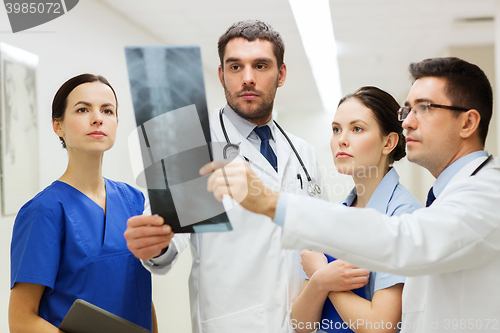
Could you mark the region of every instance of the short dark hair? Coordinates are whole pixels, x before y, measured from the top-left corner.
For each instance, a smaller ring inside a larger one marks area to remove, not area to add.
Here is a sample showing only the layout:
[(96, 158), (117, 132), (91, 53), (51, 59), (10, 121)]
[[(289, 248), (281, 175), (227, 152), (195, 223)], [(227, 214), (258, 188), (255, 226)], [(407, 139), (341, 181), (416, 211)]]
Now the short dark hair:
[[(52, 121), (56, 120), (63, 121), (65, 112), (67, 105), (67, 98), (70, 93), (78, 86), (85, 83), (100, 82), (110, 87), (115, 97), (116, 103), (116, 114), (117, 116), (118, 104), (116, 94), (113, 88), (110, 84), (105, 77), (99, 75), (87, 74), (81, 74), (70, 79), (63, 84), (56, 93), (53, 100), (52, 107)], [(61, 136), (60, 138), (63, 148), (67, 148), (63, 138)]]
[(398, 119), (397, 113), (400, 107), (397, 101), (388, 93), (374, 86), (365, 86), (360, 88), (356, 92), (347, 95), (340, 100), (339, 106), (348, 99), (354, 98), (372, 111), (383, 135), (387, 135), (393, 132), (397, 133), (399, 137), (398, 144), (389, 155), (389, 164), (399, 160), (406, 156), (406, 151), (405, 147), (406, 143), (405, 137), (403, 134), (403, 129), (402, 124)]
[(481, 117), (478, 129), (478, 134), (484, 146), (486, 140), (489, 124), (492, 116), (493, 108), (493, 92), (489, 81), (484, 72), (476, 65), (455, 57), (448, 57), (444, 58), (436, 58), (426, 59), (420, 62), (410, 64), (409, 70), (414, 80), (426, 77), (435, 77), (444, 79), (447, 84), (445, 92), (446, 95), (454, 106), (477, 110)]
[(285, 47), (283, 39), (279, 32), (266, 23), (258, 20), (245, 20), (233, 24), (219, 39), (218, 44), (218, 52), (222, 69), (223, 69), (223, 61), (225, 53), (225, 48), (229, 41), (235, 38), (244, 38), (251, 42), (257, 39), (262, 39), (267, 40), (273, 44), (273, 49), (277, 62), (278, 68), (280, 68), (284, 62), (284, 57)]

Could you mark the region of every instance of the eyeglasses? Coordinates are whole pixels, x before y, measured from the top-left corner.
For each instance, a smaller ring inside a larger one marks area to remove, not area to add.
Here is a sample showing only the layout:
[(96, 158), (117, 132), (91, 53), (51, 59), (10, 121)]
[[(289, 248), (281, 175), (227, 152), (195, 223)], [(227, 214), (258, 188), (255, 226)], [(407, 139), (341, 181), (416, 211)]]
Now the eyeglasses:
[(411, 111), (413, 111), (415, 117), (421, 117), (427, 114), (431, 107), (435, 108), (439, 108), (451, 110), (464, 112), (470, 109), (459, 107), (453, 106), (449, 106), (427, 103), (422, 103), (417, 104), (412, 107), (405, 106), (400, 108), (397, 113), (399, 121), (404, 121)]

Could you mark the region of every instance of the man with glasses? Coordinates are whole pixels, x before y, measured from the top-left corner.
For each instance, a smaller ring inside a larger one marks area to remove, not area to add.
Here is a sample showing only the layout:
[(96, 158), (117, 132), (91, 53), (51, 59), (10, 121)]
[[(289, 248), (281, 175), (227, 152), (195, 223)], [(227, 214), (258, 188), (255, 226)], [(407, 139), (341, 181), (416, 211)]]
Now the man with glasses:
[(406, 106), (403, 107), (398, 110), (398, 117), (399, 121), (404, 121), (410, 112), (413, 110), (415, 117), (419, 117), (423, 116), (427, 114), (430, 108), (440, 108), (457, 111), (467, 111), (470, 109), (459, 107), (449, 106), (436, 104), (432, 104), (428, 102), (421, 102), (412, 107)]
[[(248, 196), (240, 203), (249, 210), (267, 215), (283, 227), (282, 246), (286, 248), (306, 248), (327, 253), (361, 267), (373, 270), (408, 276), (403, 292), (402, 332), (500, 332), (500, 289), (498, 283), (500, 272), (500, 158), (490, 158), (484, 147), (492, 112), (492, 91), (489, 81), (479, 67), (457, 58), (436, 58), (409, 65), (414, 81), (405, 104), (398, 112), (407, 133), (407, 155), (409, 160), (428, 169), (437, 180), (429, 192), (427, 207), (410, 214), (390, 217), (369, 209), (357, 209), (292, 195), (269, 192), (249, 169), (245, 173), (237, 172), (237, 167), (229, 165), (225, 168), (232, 194), (237, 197), (242, 184), (251, 184)], [(219, 198), (229, 190), (219, 170), (209, 178), (208, 188)], [(368, 319), (351, 327), (360, 329), (372, 327), (388, 328), (382, 323), (370, 323)]]

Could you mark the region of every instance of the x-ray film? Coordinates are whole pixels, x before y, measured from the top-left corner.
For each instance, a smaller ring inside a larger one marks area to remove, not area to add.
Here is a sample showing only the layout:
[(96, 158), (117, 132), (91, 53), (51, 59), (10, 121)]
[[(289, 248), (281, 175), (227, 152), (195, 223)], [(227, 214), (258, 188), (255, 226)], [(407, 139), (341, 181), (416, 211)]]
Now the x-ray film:
[[(199, 168), (213, 160), (213, 153), (210, 147), (210, 133), (200, 50), (198, 47), (190, 46), (175, 47), (171, 46), (148, 46), (146, 47), (126, 47), (125, 51), (133, 103), (137, 127), (129, 139), (129, 144), (133, 170), (138, 186), (147, 188), (152, 212), (163, 217), (166, 223), (172, 226), (173, 232), (182, 233), (230, 231), (232, 228), (223, 206), (206, 189), (208, 176), (200, 177)], [(137, 148), (137, 136), (140, 140)]]

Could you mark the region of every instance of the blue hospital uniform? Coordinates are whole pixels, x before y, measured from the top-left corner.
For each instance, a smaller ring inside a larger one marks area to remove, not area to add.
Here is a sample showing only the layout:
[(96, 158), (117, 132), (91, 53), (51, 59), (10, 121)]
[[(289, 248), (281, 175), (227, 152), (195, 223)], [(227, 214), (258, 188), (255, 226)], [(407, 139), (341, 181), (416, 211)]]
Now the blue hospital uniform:
[(105, 179), (106, 193), (106, 215), (103, 209), (87, 196), (73, 187), (63, 182), (55, 181), (23, 206), (17, 216), (14, 226), (11, 247), (11, 289), (17, 281), (47, 286), (40, 300), (39, 316), (58, 327), (72, 304), (78, 297), (147, 329), (152, 330), (152, 295), (150, 274), (128, 249), (123, 235), (128, 218), (142, 214), (144, 206), (144, 197), (141, 192), (126, 184)]
[[(380, 212), (390, 216), (413, 212), (413, 211), (422, 207), (422, 205), (414, 196), (399, 183), (399, 176), (394, 168), (391, 168), (379, 184), (370, 199), (366, 207), (375, 209)], [(387, 288), (400, 283), (404, 283), (406, 278), (388, 273), (372, 272), (371, 271), (368, 284), (363, 287), (351, 291), (362, 297), (371, 301), (374, 293), (378, 290)], [(348, 323), (343, 324), (343, 321), (332, 304), (329, 298), (327, 298), (323, 309), (319, 332), (354, 332), (348, 328)], [(357, 196), (355, 187), (341, 204), (348, 206), (352, 206)], [(328, 263), (336, 259), (327, 255)]]

